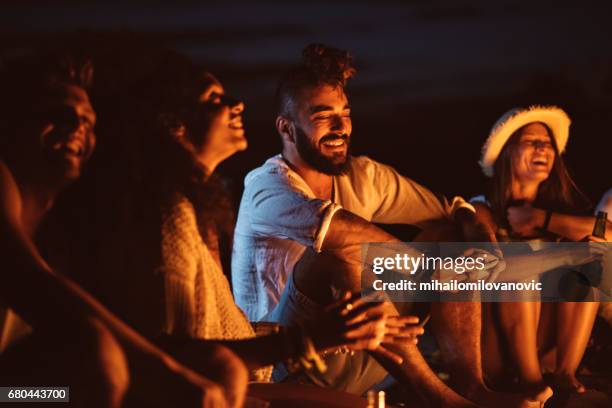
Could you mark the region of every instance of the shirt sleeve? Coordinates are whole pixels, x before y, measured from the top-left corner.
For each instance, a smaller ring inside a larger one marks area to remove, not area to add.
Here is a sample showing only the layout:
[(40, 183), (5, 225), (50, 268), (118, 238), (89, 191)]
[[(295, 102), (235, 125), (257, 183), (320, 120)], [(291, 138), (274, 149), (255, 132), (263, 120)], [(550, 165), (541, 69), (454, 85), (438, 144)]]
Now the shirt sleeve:
[(294, 240), (319, 252), (334, 214), (342, 207), (332, 201), (314, 198), (303, 181), (295, 178), (288, 174), (273, 174), (263, 174), (252, 180), (245, 189), (249, 206), (248, 211), (251, 227), (256, 234)]
[(395, 224), (409, 224), (422, 227), (431, 221), (442, 219), (453, 219), (456, 211), (461, 208), (466, 208), (475, 213), (473, 206), (460, 197), (454, 197), (449, 201), (445, 196), (435, 194), (415, 181), (401, 175), (394, 169), (389, 166), (374, 162), (375, 167), (374, 174), (374, 188), (378, 190), (377, 194), (380, 198), (380, 205), (373, 215), (373, 222)]

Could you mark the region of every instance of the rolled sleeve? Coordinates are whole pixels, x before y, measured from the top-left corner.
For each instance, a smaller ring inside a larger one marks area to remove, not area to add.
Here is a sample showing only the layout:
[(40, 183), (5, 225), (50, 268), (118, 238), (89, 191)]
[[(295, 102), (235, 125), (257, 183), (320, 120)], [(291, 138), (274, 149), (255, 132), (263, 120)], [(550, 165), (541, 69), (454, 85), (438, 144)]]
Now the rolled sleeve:
[(333, 216), (341, 207), (331, 201), (314, 198), (306, 186), (302, 186), (300, 181), (278, 174), (265, 174), (250, 182), (245, 191), (249, 198), (249, 219), (253, 233), (261, 235), (294, 240), (317, 251), (320, 250)]
[(330, 201), (328, 208), (325, 213), (322, 219), (320, 227), (315, 237), (313, 248), (317, 253), (321, 252), (321, 249), (326, 235), (331, 223), (333, 217), (338, 210), (342, 209), (341, 205), (331, 202)]
[(454, 218), (456, 211), (462, 208), (464, 208), (474, 213), (476, 212), (475, 209), (472, 204), (468, 202), (461, 197), (458, 196), (453, 198), (450, 205), (450, 213), (452, 218)]

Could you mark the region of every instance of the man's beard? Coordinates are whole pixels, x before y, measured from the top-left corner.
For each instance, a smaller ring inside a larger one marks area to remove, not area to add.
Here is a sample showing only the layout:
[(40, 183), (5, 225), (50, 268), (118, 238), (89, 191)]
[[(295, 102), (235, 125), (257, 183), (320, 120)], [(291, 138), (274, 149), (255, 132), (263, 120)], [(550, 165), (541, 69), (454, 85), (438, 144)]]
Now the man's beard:
[(332, 156), (325, 156), (311, 143), (309, 138), (301, 128), (296, 125), (296, 148), (301, 158), (308, 164), (319, 172), (329, 175), (340, 175), (346, 173), (348, 169), (350, 161), (350, 144), (349, 137), (345, 134), (341, 136), (335, 135), (328, 135), (323, 137), (320, 142), (337, 138), (342, 138), (347, 145), (347, 151), (346, 155), (340, 153), (336, 153)]

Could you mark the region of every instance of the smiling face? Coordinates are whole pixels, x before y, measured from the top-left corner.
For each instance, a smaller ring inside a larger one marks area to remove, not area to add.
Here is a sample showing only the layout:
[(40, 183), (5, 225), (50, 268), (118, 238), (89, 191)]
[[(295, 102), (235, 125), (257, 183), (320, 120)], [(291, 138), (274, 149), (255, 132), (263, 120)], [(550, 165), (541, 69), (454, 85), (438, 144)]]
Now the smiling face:
[(209, 73), (205, 73), (206, 78), (210, 81), (204, 89), (199, 98), (199, 102), (204, 105), (220, 107), (221, 106), (227, 106), (230, 111), (230, 120), (228, 124), (229, 129), (238, 130), (243, 128), (242, 113), (245, 107), (242, 102), (230, 96), (226, 95), (223, 87), (216, 77)]
[(545, 181), (549, 176), (554, 164), (556, 153), (548, 129), (541, 123), (536, 122), (525, 126), (521, 129), (519, 142), (514, 148), (512, 156), (512, 169), (513, 177), (519, 181)]
[[(42, 159), (46, 163), (49, 176), (61, 178), (65, 181), (71, 181), (79, 177), (84, 164), (92, 154), (95, 147), (96, 139), (93, 129), (96, 121), (96, 116), (86, 92), (83, 88), (73, 85), (63, 85), (55, 89), (53, 93), (42, 99), (40, 104), (36, 108), (32, 122), (35, 126), (26, 133), (32, 136), (23, 138), (22, 151), (31, 151), (31, 141), (40, 146), (38, 150)], [(33, 157), (28, 154), (24, 157)]]
[(345, 168), (348, 162), (348, 157), (352, 129), (351, 112), (346, 95), (341, 87), (333, 87), (329, 85), (325, 85), (312, 89), (304, 90), (297, 105), (294, 122), (295, 128), (295, 143), (298, 154), (305, 162), (318, 171), (328, 174), (340, 174)]
[(237, 152), (246, 149), (247, 142), (243, 125), (242, 114), (244, 110), (244, 104), (240, 101), (226, 95), (221, 83), (210, 73), (204, 73), (205, 81), (203, 89), (199, 94), (197, 102), (187, 120), (175, 134), (188, 150), (192, 151), (196, 158), (211, 172), (223, 161)]

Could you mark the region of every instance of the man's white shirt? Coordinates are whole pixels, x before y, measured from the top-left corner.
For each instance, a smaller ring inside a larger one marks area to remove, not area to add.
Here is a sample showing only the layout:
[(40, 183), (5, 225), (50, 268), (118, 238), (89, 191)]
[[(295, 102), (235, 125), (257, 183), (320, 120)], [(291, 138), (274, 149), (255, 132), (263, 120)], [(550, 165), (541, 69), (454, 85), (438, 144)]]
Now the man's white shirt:
[(347, 172), (333, 178), (333, 196), (331, 200), (318, 199), (304, 180), (288, 166), (280, 154), (269, 159), (260, 167), (250, 172), (245, 179), (245, 187), (241, 202), (235, 231), (232, 261), (232, 280), (235, 299), (251, 321), (263, 321), (278, 303), (288, 278), (295, 265), (308, 247), (320, 252), (324, 240), (334, 215), (339, 209), (343, 208), (371, 222), (385, 224), (409, 224), (424, 228), (429, 222), (446, 218), (451, 219), (458, 208), (467, 207), (473, 211), (473, 207), (459, 196), (449, 201), (410, 179), (402, 176), (391, 167), (377, 162), (365, 156), (352, 157)]

